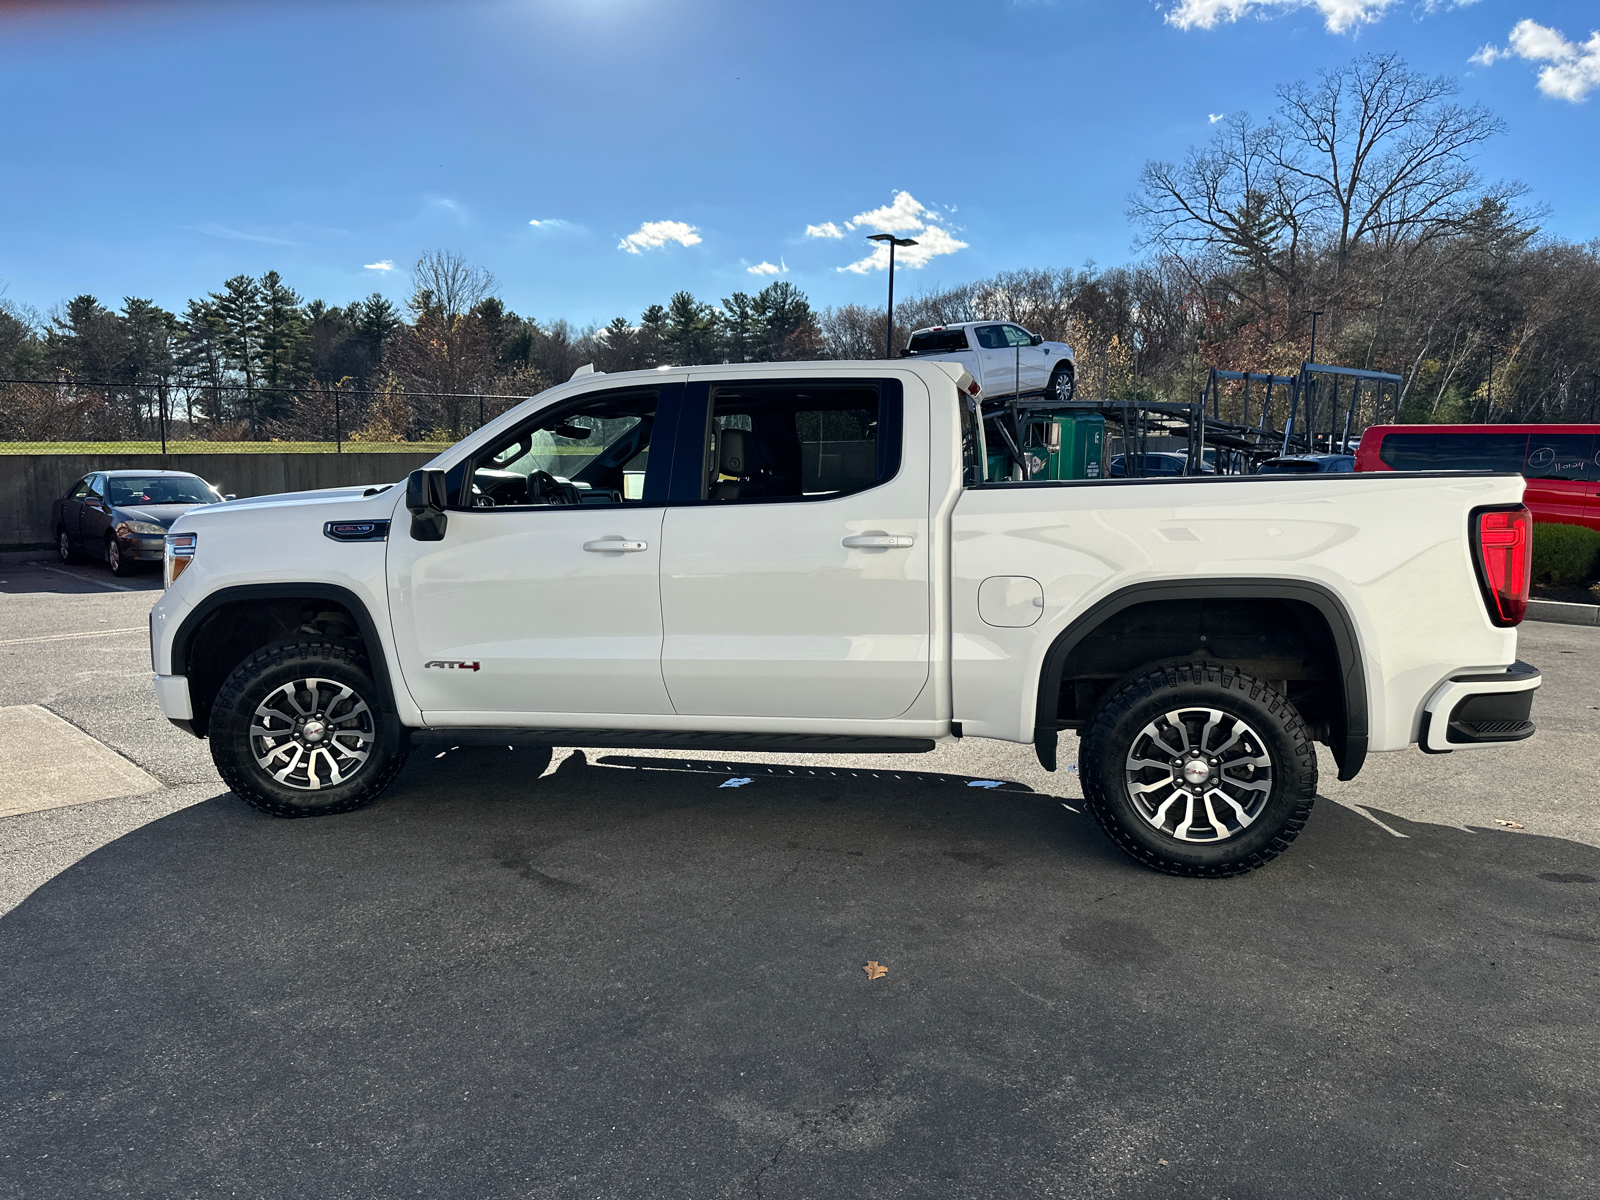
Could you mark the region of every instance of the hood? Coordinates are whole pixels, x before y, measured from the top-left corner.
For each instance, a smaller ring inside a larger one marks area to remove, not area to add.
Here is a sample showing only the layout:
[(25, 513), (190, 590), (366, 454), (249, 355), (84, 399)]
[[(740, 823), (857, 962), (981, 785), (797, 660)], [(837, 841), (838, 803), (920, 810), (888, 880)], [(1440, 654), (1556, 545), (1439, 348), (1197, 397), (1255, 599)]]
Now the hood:
[(358, 500), (371, 488), (393, 487), (393, 484), (360, 485), (258, 496), (226, 502), (226, 509), (235, 510), (285, 504)]
[(115, 507), (116, 520), (132, 520), (149, 522), (168, 527), (182, 514), (200, 506), (196, 504), (147, 504), (134, 506), (123, 505)]

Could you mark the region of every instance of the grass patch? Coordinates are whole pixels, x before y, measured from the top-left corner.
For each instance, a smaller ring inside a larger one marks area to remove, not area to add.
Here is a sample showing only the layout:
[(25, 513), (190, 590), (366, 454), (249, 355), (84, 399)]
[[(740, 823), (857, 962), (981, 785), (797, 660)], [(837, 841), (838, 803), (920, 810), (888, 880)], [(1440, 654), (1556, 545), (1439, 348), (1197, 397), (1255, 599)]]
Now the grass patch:
[[(168, 441), (167, 454), (229, 454), (340, 453), (349, 454), (420, 453), (437, 454), (455, 443), (345, 442), (341, 446), (329, 441), (244, 441), (230, 442), (208, 441)], [(0, 442), (0, 455), (161, 454), (160, 441), (115, 441), (111, 442)]]

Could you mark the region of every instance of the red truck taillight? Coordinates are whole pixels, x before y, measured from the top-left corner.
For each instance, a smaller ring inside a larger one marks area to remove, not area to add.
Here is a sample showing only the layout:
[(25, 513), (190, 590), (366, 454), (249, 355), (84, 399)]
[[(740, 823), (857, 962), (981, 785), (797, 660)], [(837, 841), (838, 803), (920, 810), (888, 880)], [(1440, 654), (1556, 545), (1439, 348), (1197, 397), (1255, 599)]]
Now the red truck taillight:
[(1515, 626), (1524, 619), (1528, 605), (1530, 580), (1531, 514), (1524, 505), (1507, 507), (1475, 509), (1470, 519), (1471, 537), (1475, 564), (1489, 616), (1495, 625), (1505, 627)]

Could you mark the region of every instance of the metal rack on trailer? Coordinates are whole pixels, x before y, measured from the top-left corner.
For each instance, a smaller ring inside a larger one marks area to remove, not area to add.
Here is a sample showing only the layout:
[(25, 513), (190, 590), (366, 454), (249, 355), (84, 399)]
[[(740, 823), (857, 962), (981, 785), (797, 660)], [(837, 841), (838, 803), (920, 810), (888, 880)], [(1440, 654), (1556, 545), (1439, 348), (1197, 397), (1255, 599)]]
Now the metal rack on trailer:
[[(1293, 375), (1211, 369), (1199, 398), (1193, 403), (1146, 401), (1059, 401), (1042, 390), (981, 400), (988, 456), (987, 479), (1066, 479), (1099, 477), (1101, 468), (1095, 453), (1105, 445), (1108, 425), (1119, 429), (1125, 471), (1134, 478), (1146, 475), (1151, 436), (1182, 437), (1187, 443), (1185, 474), (1203, 474), (1207, 448), (1213, 449), (1217, 473), (1242, 474), (1264, 459), (1297, 452), (1316, 453), (1320, 443), (1329, 453), (1348, 446), (1361, 408), (1363, 388), (1370, 389), (1374, 418), (1381, 416), (1386, 392), (1392, 392), (1391, 419), (1398, 419), (1401, 377), (1393, 373), (1307, 362)], [(1221, 414), (1221, 384), (1243, 382), (1242, 420), (1224, 420)], [(1282, 428), (1271, 423), (1279, 388), (1284, 388)], [(1252, 423), (1251, 385), (1266, 386)], [(1349, 402), (1341, 404), (1342, 382), (1350, 380)], [(1327, 430), (1317, 429), (1326, 416)]]

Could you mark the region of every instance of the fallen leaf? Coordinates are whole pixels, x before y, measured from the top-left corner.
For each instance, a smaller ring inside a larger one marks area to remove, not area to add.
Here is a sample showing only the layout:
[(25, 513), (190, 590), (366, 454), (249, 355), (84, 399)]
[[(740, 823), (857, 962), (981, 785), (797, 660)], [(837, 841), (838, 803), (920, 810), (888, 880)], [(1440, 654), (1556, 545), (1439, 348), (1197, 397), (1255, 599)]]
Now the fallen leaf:
[(1495, 823), (1503, 827), (1514, 829), (1523, 829), (1525, 826), (1514, 821), (1501, 819), (1496, 819)]
[(1158, 1164), (1164, 1166), (1170, 1164), (1164, 1159), (1158, 1159)]
[(888, 974), (888, 969), (876, 961), (869, 961), (866, 965), (864, 969), (870, 979), (878, 979), (883, 977)]

